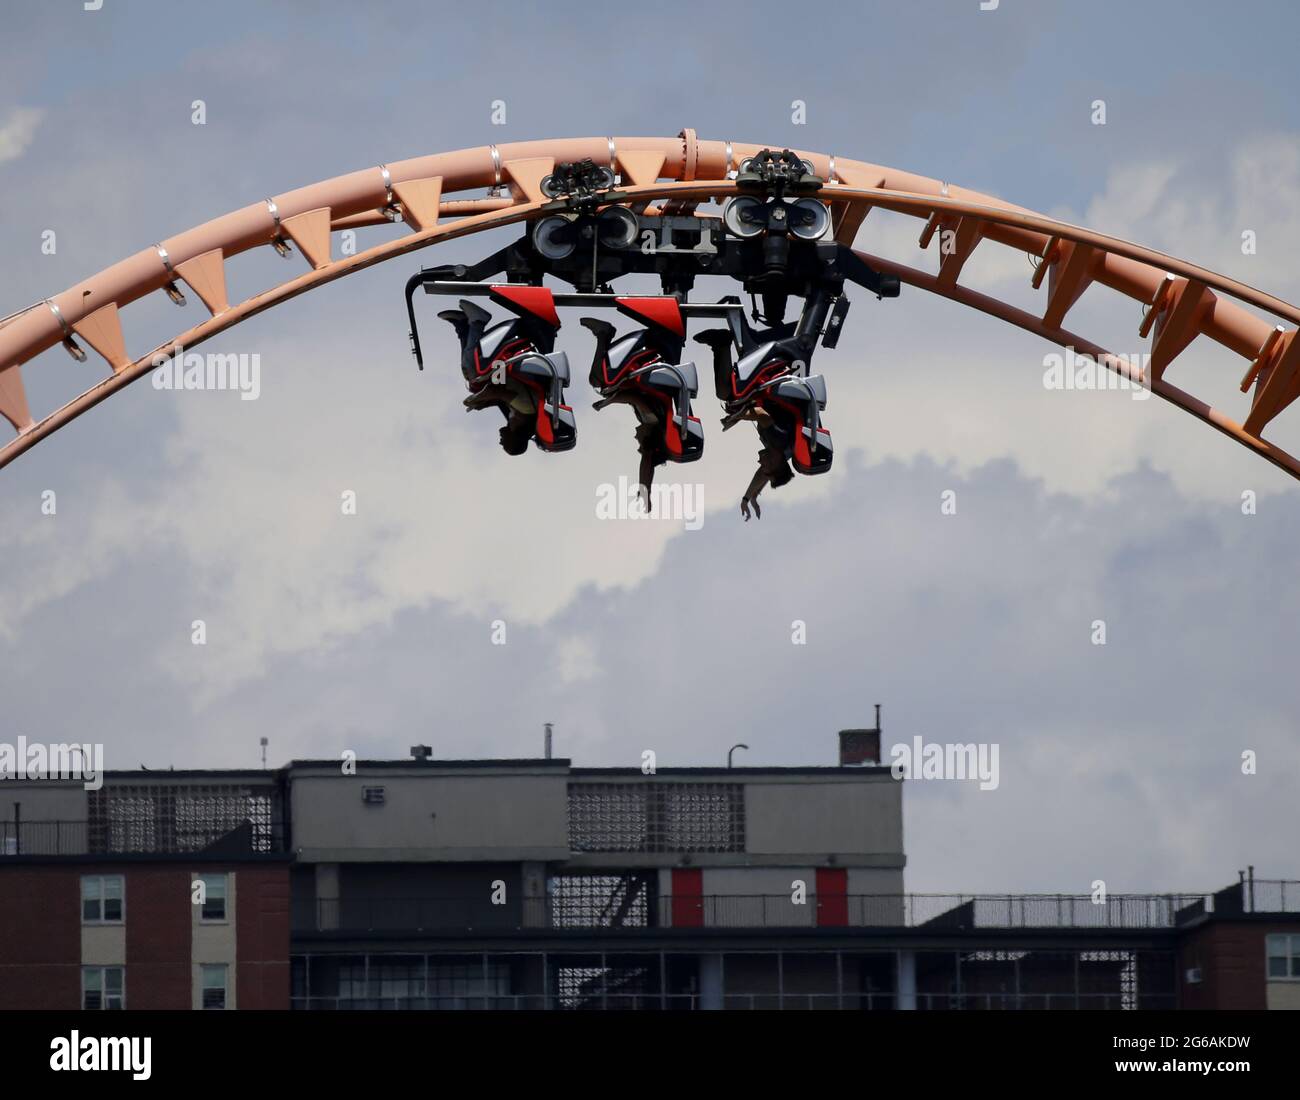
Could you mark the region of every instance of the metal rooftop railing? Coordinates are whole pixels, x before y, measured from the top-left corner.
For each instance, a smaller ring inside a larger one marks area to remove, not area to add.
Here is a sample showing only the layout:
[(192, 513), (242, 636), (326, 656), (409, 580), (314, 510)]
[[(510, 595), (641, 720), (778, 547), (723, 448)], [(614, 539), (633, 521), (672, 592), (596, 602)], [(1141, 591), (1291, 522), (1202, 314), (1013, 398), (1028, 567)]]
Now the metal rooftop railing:
[(230, 855), (282, 853), (287, 851), (285, 831), (279, 824), (260, 819), (224, 817), (216, 819), (183, 819), (154, 818), (147, 821), (24, 820), (20, 821), (0, 821), (0, 860), (9, 857), (137, 855), (161, 855), (195, 853)]

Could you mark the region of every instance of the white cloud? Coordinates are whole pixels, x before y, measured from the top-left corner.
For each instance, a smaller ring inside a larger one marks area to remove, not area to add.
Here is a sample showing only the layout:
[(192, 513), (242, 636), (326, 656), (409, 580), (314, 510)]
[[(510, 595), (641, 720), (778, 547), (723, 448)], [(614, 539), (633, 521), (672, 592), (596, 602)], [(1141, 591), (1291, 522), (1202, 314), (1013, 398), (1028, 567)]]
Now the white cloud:
[(578, 636), (572, 636), (561, 639), (556, 648), (556, 672), (562, 685), (570, 685), (595, 678), (601, 672), (597, 659), (596, 649), (590, 639)]
[(0, 127), (0, 163), (15, 160), (22, 156), (31, 143), (44, 113), (41, 109), (19, 107), (11, 110)]
[[(1044, 355), (1059, 349), (1044, 340), (905, 286), (901, 299), (878, 303), (858, 293), (838, 354), (818, 361), (828, 371), (831, 401), (827, 416), (839, 447), (865, 445), (870, 455), (909, 459), (923, 454), (967, 472), (1002, 455), (1012, 457), (1053, 490), (1100, 493), (1113, 476), (1145, 462), (1170, 475), (1180, 492), (1205, 500), (1232, 500), (1246, 487), (1265, 492), (1290, 490), (1295, 481), (1245, 449), (1160, 399), (1134, 401), (1126, 393), (1046, 392), (1042, 384)], [(1241, 140), (1216, 174), (1166, 156), (1115, 165), (1082, 212), (1064, 207), (1051, 210), (1052, 216), (1169, 252), (1294, 301), (1300, 300), (1300, 282), (1291, 259), (1300, 251), (1300, 136), (1277, 134)], [(1249, 398), (1236, 390), (1247, 361), (1203, 338), (1170, 369), (1168, 379), (1237, 419), (1245, 419)], [(1149, 341), (1138, 338), (1140, 305), (1106, 288), (1094, 285), (1071, 311), (1066, 327), (1122, 355), (1149, 352)], [(1042, 309), (1045, 291), (1029, 292), (1030, 269), (1023, 255), (986, 241), (973, 256), (962, 281), (1031, 308)], [(870, 215), (858, 246), (934, 271), (936, 257), (916, 250), (919, 221)], [(1289, 411), (1272, 424), (1270, 436), (1286, 450), (1300, 451), (1299, 415)], [(1242, 255), (1240, 234), (1250, 228), (1258, 233), (1258, 255)]]
[[(1295, 694), (1287, 675), (1287, 642), (1299, 599), (1294, 585), (1245, 585), (1226, 561), (1286, 561), (1298, 530), (1294, 510), (1275, 508), (1250, 517), (1188, 499), (1151, 470), (1127, 476), (1092, 498), (1049, 493), (1005, 460), (964, 475), (929, 462), (864, 464), (848, 460), (823, 499), (796, 496), (757, 525), (719, 519), (670, 543), (654, 575), (624, 589), (583, 589), (544, 623), (511, 622), (506, 646), (494, 645), (487, 620), (434, 596), (378, 622), (360, 584), (338, 596), (328, 615), (301, 601), (327, 597), (292, 572), (338, 577), (352, 563), (355, 545), (324, 538), (301, 560), (278, 529), (263, 530), (249, 560), (264, 569), (278, 544), (289, 561), (257, 589), (245, 578), (229, 603), (209, 565), (197, 570), (171, 539), (146, 532), (110, 578), (28, 620), (19, 640), (0, 646), (11, 726), (48, 737), (81, 728), (103, 728), (109, 756), (123, 766), (256, 766), (258, 731), (271, 732), (273, 760), (355, 751), (400, 757), (411, 742), (431, 743), (440, 757), (537, 754), (544, 720), (555, 722), (555, 752), (582, 765), (633, 765), (651, 748), (662, 766), (722, 763), (735, 741), (750, 744), (745, 764), (829, 764), (835, 760), (835, 729), (869, 723), (872, 702), (883, 702), (886, 739), (999, 743), (1001, 785), (992, 792), (947, 782), (910, 782), (904, 790), (911, 890), (1079, 890), (1101, 877), (1115, 890), (1212, 888), (1250, 862), (1269, 875), (1293, 871), (1285, 821), (1297, 781)], [(425, 563), (432, 573), (476, 544), (468, 531), (446, 532)], [(308, 630), (358, 616), (374, 624), (315, 647), (304, 643)], [(187, 624), (195, 604), (210, 606), (208, 647), (190, 647)], [(601, 549), (608, 521), (568, 545), (584, 561)], [(949, 483), (959, 493), (958, 515), (940, 515), (936, 488)], [(79, 512), (70, 508), (62, 538), (85, 548)], [(262, 663), (250, 671), (222, 651), (252, 645)], [(237, 618), (258, 595), (270, 606), (251, 628)], [(1093, 618), (1108, 621), (1107, 646), (1090, 644)], [(220, 568), (237, 567), (243, 519)], [(791, 619), (807, 622), (807, 645), (790, 645)], [(1242, 750), (1258, 752), (1258, 775), (1240, 773)], [(198, 499), (177, 523), (225, 502)], [(270, 610), (291, 616), (279, 636)]]
[[(334, 289), (215, 340), (206, 350), (258, 351), (263, 357), (263, 396), (249, 403), (225, 394), (143, 392), (148, 401), (169, 403), (145, 419), (169, 428), (166, 467), (146, 483), (96, 501), (95, 554), (44, 534), (2, 539), (21, 583), (3, 596), (5, 629), (14, 631), (43, 605), (110, 573), (130, 553), (165, 549), (191, 576), (190, 594), (177, 616), (207, 620), (210, 640), (204, 661), (173, 666), (205, 700), (259, 677), (275, 659), (340, 646), (406, 612), (442, 603), (485, 624), (500, 616), (513, 626), (544, 623), (559, 615), (587, 585), (605, 593), (653, 579), (673, 539), (699, 540), (672, 523), (601, 523), (594, 510), (596, 486), (636, 470), (632, 419), (623, 409), (591, 412), (582, 370), (587, 335), (570, 323), (561, 334), (575, 366), (580, 447), (570, 454), (505, 457), (496, 446), (494, 416), (461, 412), (451, 333), (422, 309), (430, 368), (418, 375), (400, 355), (402, 320), (372, 317), (362, 293)], [(1048, 393), (1042, 386), (1044, 341), (928, 295), (907, 292), (899, 301), (878, 303), (859, 293), (840, 351), (819, 355), (832, 398), (826, 415), (839, 451), (837, 471), (769, 493), (753, 538), (835, 494), (855, 449), (872, 460), (933, 458), (937, 492), (992, 461), (1010, 457), (1049, 491), (1104, 495), (1112, 478), (1145, 462), (1170, 475), (1177, 490), (1197, 499), (1236, 502), (1243, 486), (1265, 492), (1291, 487), (1284, 475), (1174, 408), (1121, 393)], [(1244, 144), (1219, 181), (1189, 180), (1164, 161), (1119, 168), (1079, 221), (1160, 244), (1185, 234), (1193, 258), (1217, 238), (1233, 240), (1244, 209), (1252, 209), (1273, 240), (1289, 241), (1300, 200), (1296, 142)], [(716, 406), (707, 391), (699, 399), (710, 435), (704, 461), (660, 476), (705, 484), (706, 526), (737, 524), (736, 502), (753, 469), (757, 445), (749, 428), (718, 432)], [(1136, 342), (1136, 304), (1095, 302), (1085, 296), (1076, 318), (1103, 325), (1119, 316)], [(917, 222), (867, 221), (885, 252), (914, 245)], [(340, 493), (357, 492), (358, 515), (341, 514)], [(1220, 188), (1232, 199), (1189, 199)], [(83, 428), (76, 423), (49, 446), (57, 446)]]

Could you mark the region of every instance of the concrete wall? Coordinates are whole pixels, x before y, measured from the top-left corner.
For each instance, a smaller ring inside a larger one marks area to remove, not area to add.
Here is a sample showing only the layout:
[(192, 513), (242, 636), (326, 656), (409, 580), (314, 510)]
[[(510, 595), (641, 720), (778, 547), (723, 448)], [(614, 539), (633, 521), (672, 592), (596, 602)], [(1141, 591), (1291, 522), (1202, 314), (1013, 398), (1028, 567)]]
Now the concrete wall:
[(126, 940), (125, 923), (111, 924), (83, 924), (81, 934), (81, 952), (80, 957), (82, 965), (115, 966), (124, 966), (126, 961)]
[[(811, 865), (792, 865), (784, 867), (703, 867), (703, 890), (706, 895), (792, 895), (795, 880), (804, 881), (808, 896), (816, 892), (816, 867)], [(903, 893), (902, 870), (897, 868), (852, 868), (847, 871), (847, 891), (848, 895), (891, 895)], [(664, 891), (671, 893), (671, 872), (665, 872), (660, 881)]]
[[(441, 767), (436, 762), (418, 768), (362, 765), (354, 776), (326, 766), (299, 767), (291, 778), (291, 802), (295, 847), (306, 862), (556, 860), (568, 859), (568, 777), (563, 768), (523, 765), (516, 769)], [(652, 784), (729, 781), (745, 784), (745, 852), (701, 854), (699, 862), (715, 866), (826, 865), (831, 855), (837, 867), (903, 867), (901, 785), (885, 771), (827, 769), (822, 773), (735, 773), (734, 778), (719, 774), (640, 776), (611, 775), (608, 781)], [(574, 866), (670, 866), (676, 863), (676, 853), (575, 853)], [(363, 788), (383, 786), (384, 804), (364, 803)]]
[[(817, 923), (816, 891), (817, 868), (811, 865), (778, 867), (762, 866), (714, 866), (702, 866), (702, 890), (707, 900), (703, 903), (706, 926), (729, 926), (814, 927)], [(904, 923), (903, 876), (902, 868), (849, 868), (847, 874), (847, 921), (850, 926), (900, 926)], [(673, 893), (671, 868), (658, 871), (659, 898), (668, 899)], [(793, 881), (804, 881), (806, 902), (801, 905), (793, 903)], [(663, 921), (670, 920), (671, 904), (665, 900), (659, 909)]]
[[(16, 803), (21, 805), (21, 820), (24, 826), (40, 821), (86, 822), (88, 815), (88, 794), (81, 781), (25, 780), (0, 780), (0, 822), (14, 823)], [(55, 851), (50, 845), (57, 839), (52, 830), (34, 826), (24, 833), (24, 850)], [(85, 840), (84, 831), (65, 827), (61, 834), (65, 849), (70, 842)], [(13, 835), (11, 824), (8, 836)]]
[[(294, 844), (302, 861), (429, 861), (558, 860), (568, 855), (567, 782), (562, 769), (502, 774), (501, 770), (440, 769), (434, 764), (416, 771), (360, 768), (357, 775), (347, 776), (322, 770), (294, 774), (291, 790)], [(362, 787), (381, 786), (386, 790), (383, 805), (362, 802)]]
[(902, 785), (887, 774), (873, 773), (857, 778), (828, 777), (824, 780), (769, 781), (748, 783), (746, 794), (746, 852), (771, 855), (790, 854), (835, 854), (839, 864), (856, 862), (848, 857), (870, 855), (901, 857), (903, 849), (902, 824)]
[[(581, 782), (641, 784), (735, 783), (744, 786), (745, 847), (741, 852), (692, 852), (692, 867), (747, 867), (834, 866), (844, 868), (867, 868), (898, 872), (894, 876), (862, 881), (862, 893), (901, 892), (903, 866), (902, 785), (885, 770), (828, 768), (765, 773), (741, 771), (684, 774), (666, 770), (648, 778), (620, 771), (607, 777), (582, 772)], [(570, 864), (584, 869), (672, 867), (682, 865), (680, 852), (574, 852)]]
[[(770, 926), (776, 923), (786, 927), (813, 927), (816, 922), (815, 894), (816, 876), (812, 867), (771, 868), (767, 867), (734, 867), (718, 868), (704, 867), (702, 877), (702, 887), (706, 898), (717, 898), (705, 903), (705, 923), (717, 926)], [(794, 904), (792, 883), (801, 879), (805, 884), (803, 904)], [(738, 898), (734, 904), (728, 904), (727, 898)]]
[(1266, 998), (1267, 1008), (1271, 1010), (1300, 1010), (1300, 981), (1288, 981), (1270, 980), (1267, 984)]
[(871, 868), (849, 867), (847, 877), (847, 892), (850, 896), (859, 895), (902, 895), (904, 891), (903, 872), (901, 868)]

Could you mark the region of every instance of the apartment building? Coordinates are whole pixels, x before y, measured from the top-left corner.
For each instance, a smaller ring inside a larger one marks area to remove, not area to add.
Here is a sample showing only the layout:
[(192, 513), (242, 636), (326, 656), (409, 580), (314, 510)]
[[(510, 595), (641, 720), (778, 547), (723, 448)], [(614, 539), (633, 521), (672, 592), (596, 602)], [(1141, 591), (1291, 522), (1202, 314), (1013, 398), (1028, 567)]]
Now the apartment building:
[(99, 791), (66, 780), (0, 782), (0, 1008), (565, 1009), (902, 1009), (1300, 1007), (1300, 884), (1248, 877), (1214, 894), (1091, 897), (906, 894), (901, 783), (882, 765), (879, 728), (841, 731), (837, 765), (822, 767), (581, 768), (566, 759), (440, 760), (421, 745), (401, 760), (302, 760), (273, 771), (108, 771)]
[(0, 784), (0, 1009), (108, 1009), (287, 1008), (290, 856), (283, 848), (277, 781), (264, 772), (110, 772), (101, 790), (85, 790), (80, 782), (46, 779)]

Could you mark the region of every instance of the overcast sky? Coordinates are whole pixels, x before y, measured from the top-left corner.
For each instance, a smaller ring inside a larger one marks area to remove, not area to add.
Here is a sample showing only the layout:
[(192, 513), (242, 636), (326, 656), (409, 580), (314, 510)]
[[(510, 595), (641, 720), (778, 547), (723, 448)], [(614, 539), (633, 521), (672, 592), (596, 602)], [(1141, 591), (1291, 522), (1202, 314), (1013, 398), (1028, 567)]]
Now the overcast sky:
[[(1173, 406), (1120, 393), (1046, 392), (1042, 340), (918, 291), (881, 303), (859, 293), (838, 351), (820, 354), (837, 454), (833, 472), (767, 494), (762, 522), (743, 523), (736, 507), (757, 451), (747, 427), (722, 435), (706, 392), (707, 455), (675, 478), (704, 488), (704, 523), (597, 520), (597, 487), (637, 470), (630, 412), (592, 413), (584, 380), (591, 336), (569, 320), (561, 338), (575, 366), (580, 447), (567, 455), (504, 456), (492, 417), (465, 415), (452, 335), (424, 301), (427, 371), (409, 357), (401, 288), (416, 264), (477, 257), (510, 237), (457, 243), (348, 278), (231, 329), (203, 350), (261, 355), (261, 398), (129, 387), (0, 472), (0, 688), (7, 739), (104, 741), (108, 767), (256, 767), (263, 734), (273, 763), (342, 752), (392, 758), (423, 741), (442, 757), (540, 755), (544, 720), (556, 723), (556, 751), (582, 765), (633, 765), (651, 748), (662, 765), (719, 765), (736, 741), (746, 765), (833, 764), (838, 728), (868, 724), (882, 702), (886, 740), (997, 743), (1001, 785), (911, 782), (905, 792), (909, 890), (1125, 891), (1214, 889), (1252, 862), (1261, 876), (1296, 877), (1300, 695), (1295, 668), (1300, 486)], [(1300, 109), (1294, 55), (1300, 19), (1292, 3), (1008, 1), (985, 13), (978, 2), (656, 5), (650, 21), (610, 4), (105, 2), (96, 13), (71, 0), (4, 3), (0, 88), (0, 316), (69, 285), (153, 242), (270, 194), (382, 162), (492, 142), (579, 135), (676, 135), (802, 147), (931, 175), (1159, 248), (1300, 302)], [(1242, 359), (1198, 343), (1169, 376), (1243, 419)], [(1137, 305), (1096, 288), (1071, 313), (1070, 326), (1118, 352), (1140, 353)], [(25, 371), (38, 416), (102, 375), (54, 348)], [(127, 343), (136, 355), (197, 321), (159, 296), (125, 311)], [(970, 262), (968, 282), (1033, 303), (1026, 260), (990, 245)], [(873, 213), (857, 244), (918, 264), (916, 222)], [(232, 301), (302, 268), (267, 251), (229, 264)], [(1300, 449), (1300, 415), (1292, 408), (1272, 425), (1281, 445)], [(357, 515), (341, 516), (341, 491), (356, 491)], [(39, 514), (44, 490), (57, 492), (57, 516)], [(207, 645), (191, 645), (193, 620), (207, 623)], [(506, 622), (507, 644), (491, 645), (493, 620)], [(1258, 753), (1258, 774), (1241, 774), (1245, 750)], [(491, 125), (492, 101), (505, 101), (506, 125)], [(956, 492), (957, 515), (940, 514), (944, 491)]]

